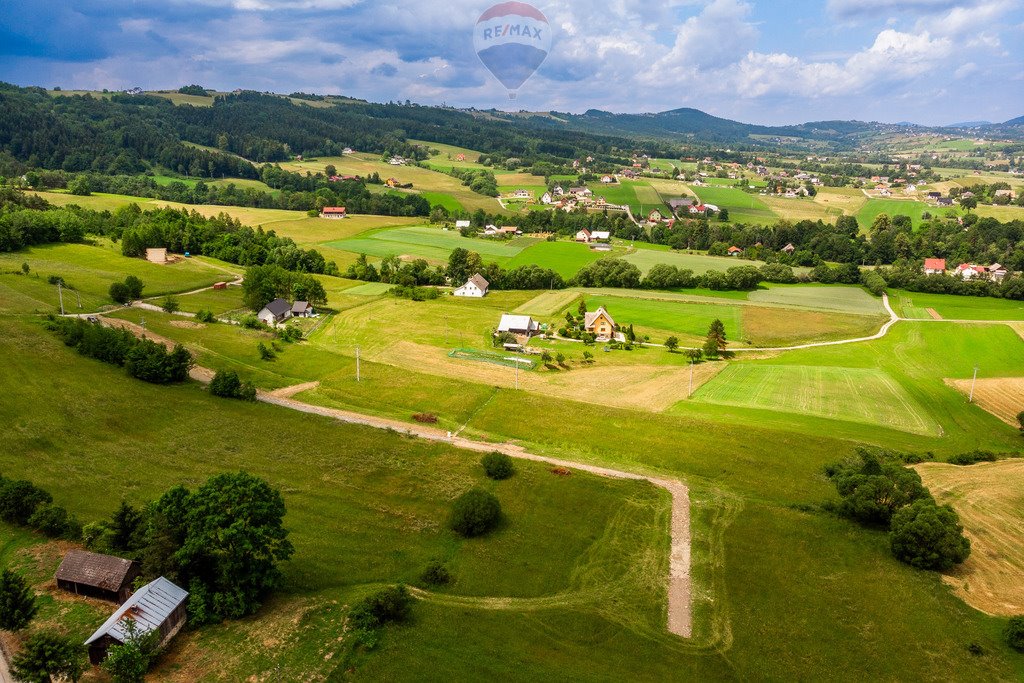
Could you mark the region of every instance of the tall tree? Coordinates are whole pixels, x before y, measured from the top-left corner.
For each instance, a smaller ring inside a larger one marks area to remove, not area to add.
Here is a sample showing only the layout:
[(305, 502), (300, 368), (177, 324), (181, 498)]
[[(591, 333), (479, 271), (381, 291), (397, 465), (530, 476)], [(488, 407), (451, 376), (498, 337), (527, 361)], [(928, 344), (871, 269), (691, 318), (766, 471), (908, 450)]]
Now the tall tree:
[(8, 569), (4, 569), (0, 574), (0, 629), (11, 631), (18, 631), (26, 627), (34, 616), (37, 610), (34, 593), (21, 575)]
[(13, 657), (11, 670), (15, 678), (26, 683), (51, 683), (55, 677), (69, 679), (73, 682), (77, 682), (84, 672), (85, 668), (84, 648), (79, 641), (52, 631), (38, 631), (30, 636), (19, 653)]

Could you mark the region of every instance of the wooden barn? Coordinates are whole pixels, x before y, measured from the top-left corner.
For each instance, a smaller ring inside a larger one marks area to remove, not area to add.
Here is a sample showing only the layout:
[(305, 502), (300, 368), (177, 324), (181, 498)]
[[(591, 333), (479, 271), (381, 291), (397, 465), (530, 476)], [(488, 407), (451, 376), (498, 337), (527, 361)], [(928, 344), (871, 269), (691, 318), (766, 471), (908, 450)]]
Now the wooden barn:
[(103, 662), (110, 646), (123, 644), (128, 636), (125, 624), (126, 619), (133, 619), (140, 635), (154, 631), (158, 632), (157, 646), (162, 647), (177, 634), (186, 621), (186, 602), (189, 593), (162, 576), (141, 588), (113, 613), (107, 620), (85, 643), (88, 647), (91, 664), (97, 665)]
[(69, 551), (64, 557), (55, 577), (58, 588), (80, 595), (109, 600), (121, 603), (128, 599), (132, 593), (133, 582), (140, 574), (139, 564), (131, 560), (74, 549)]

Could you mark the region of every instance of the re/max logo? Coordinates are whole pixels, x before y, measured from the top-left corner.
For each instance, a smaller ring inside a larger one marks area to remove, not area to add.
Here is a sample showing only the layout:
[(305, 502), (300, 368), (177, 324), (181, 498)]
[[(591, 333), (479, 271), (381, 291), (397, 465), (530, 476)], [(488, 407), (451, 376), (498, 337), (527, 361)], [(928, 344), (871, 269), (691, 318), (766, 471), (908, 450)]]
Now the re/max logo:
[(509, 36), (521, 36), (532, 39), (541, 40), (541, 30), (537, 28), (525, 25), (513, 24), (507, 24), (502, 27), (501, 25), (491, 28), (485, 28), (483, 32), (483, 40), (489, 40)]

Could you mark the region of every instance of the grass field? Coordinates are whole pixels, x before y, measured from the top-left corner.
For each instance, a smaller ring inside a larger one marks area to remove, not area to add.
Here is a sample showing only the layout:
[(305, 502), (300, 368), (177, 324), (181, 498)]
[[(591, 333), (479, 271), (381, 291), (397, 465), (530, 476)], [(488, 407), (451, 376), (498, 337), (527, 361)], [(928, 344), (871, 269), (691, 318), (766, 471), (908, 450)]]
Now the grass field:
[(947, 581), (957, 595), (974, 607), (989, 614), (1012, 616), (1024, 613), (1024, 545), (1020, 541), (1020, 530), (1024, 525), (1024, 460), (1014, 459), (965, 467), (941, 463), (923, 463), (915, 467), (939, 503), (950, 503), (957, 511), (972, 546), (968, 560), (947, 574)]
[(712, 321), (719, 318), (724, 324), (729, 339), (739, 339), (741, 335), (741, 312), (738, 306), (723, 304), (680, 303), (665, 301), (656, 301), (610, 296), (586, 296), (587, 309), (592, 312), (602, 305), (607, 309), (619, 325), (633, 324), (638, 333), (650, 334), (654, 343), (662, 343), (667, 335), (682, 335), (692, 341), (705, 336)]
[(641, 245), (636, 243), (636, 251), (621, 257), (638, 266), (643, 273), (647, 273), (655, 264), (663, 264), (672, 265), (682, 269), (688, 269), (699, 275), (711, 270), (725, 271), (732, 267), (752, 265), (760, 267), (764, 262), (725, 257), (710, 256), (700, 253), (693, 254), (662, 248), (650, 248), (654, 245)]
[(752, 291), (747, 297), (749, 301), (759, 303), (773, 303), (803, 308), (835, 311), (863, 315), (880, 315), (885, 314), (881, 299), (871, 296), (862, 287), (853, 286), (804, 285), (773, 285), (769, 288)]
[(587, 245), (564, 241), (552, 242), (533, 240), (531, 245), (521, 251), (508, 261), (506, 266), (510, 268), (525, 265), (534, 265), (554, 270), (567, 279), (573, 276), (581, 268), (609, 254), (591, 250)]
[(919, 405), (886, 373), (875, 369), (769, 365), (752, 362), (733, 364), (696, 392), (694, 400), (720, 404), (794, 412), (836, 419), (875, 424), (919, 434), (938, 434), (938, 426)]
[(923, 220), (923, 214), (927, 212), (933, 215), (945, 215), (951, 208), (931, 206), (923, 202), (910, 200), (880, 199), (873, 198), (868, 200), (855, 215), (862, 230), (867, 230), (873, 223), (877, 216), (883, 213), (887, 214), (891, 217), (899, 215), (910, 216), (914, 229), (918, 228)]
[(779, 215), (763, 202), (759, 196), (750, 194), (739, 189), (713, 186), (689, 187), (691, 193), (695, 194), (702, 202), (716, 205), (720, 208), (728, 209), (730, 221), (751, 224), (771, 225), (778, 221)]
[(934, 309), (943, 319), (956, 320), (1008, 320), (1019, 321), (1024, 320), (1024, 302), (1012, 300), (987, 297), (976, 297), (926, 293), (897, 290), (890, 293), (890, 300), (896, 313), (902, 317), (922, 319), (933, 319), (927, 309)]
[[(108, 295), (109, 286), (129, 274), (137, 275), (145, 284), (144, 297), (186, 291), (211, 285), (228, 277), (224, 271), (197, 259), (188, 259), (169, 264), (152, 264), (140, 258), (129, 258), (121, 255), (119, 246), (100, 240), (96, 246), (81, 244), (60, 244), (31, 247), (18, 252), (0, 254), (0, 313), (60, 312), (56, 286), (47, 283), (47, 276), (60, 275), (73, 290), (64, 289), (64, 309), (69, 312), (90, 311), (113, 302)], [(28, 263), (31, 270), (29, 276), (9, 274), (13, 271), (20, 273), (21, 263)], [(76, 292), (81, 295), (82, 309), (78, 308)]]
[(439, 228), (421, 226), (379, 230), (362, 236), (329, 242), (327, 246), (354, 253), (363, 253), (375, 257), (396, 256), (424, 258), (435, 263), (446, 262), (451, 251), (460, 247), (479, 253), (485, 260), (503, 263), (521, 252), (523, 248), (498, 240), (467, 238), (454, 231), (445, 231)]
[(972, 395), (975, 404), (994, 415), (1007, 424), (1015, 428), (1021, 427), (1018, 416), (1024, 409), (1024, 377), (987, 377), (983, 376), (977, 379), (949, 379), (948, 383), (962, 393), (966, 400), (971, 400)]
[(452, 195), (440, 192), (434, 192), (424, 191), (419, 194), (430, 203), (431, 207), (440, 206), (453, 213), (460, 212), (465, 210), (462, 204)]
[(862, 191), (854, 188), (841, 188), (823, 187), (818, 189), (814, 199), (815, 204), (822, 204), (830, 215), (839, 212), (846, 215), (856, 215), (867, 201)]

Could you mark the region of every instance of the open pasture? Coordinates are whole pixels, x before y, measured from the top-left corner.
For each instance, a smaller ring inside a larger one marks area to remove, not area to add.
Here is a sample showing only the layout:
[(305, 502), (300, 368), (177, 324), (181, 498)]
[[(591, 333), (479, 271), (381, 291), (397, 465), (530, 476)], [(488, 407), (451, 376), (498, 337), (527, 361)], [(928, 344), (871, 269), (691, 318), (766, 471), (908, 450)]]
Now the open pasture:
[[(196, 259), (184, 259), (170, 264), (152, 264), (140, 258), (129, 258), (121, 255), (119, 246), (100, 240), (96, 246), (84, 244), (58, 244), (30, 247), (18, 252), (0, 254), (0, 272), (20, 271), (22, 262), (30, 265), (30, 275), (0, 275), (0, 291), (6, 290), (13, 293), (12, 298), (0, 298), (0, 310), (7, 312), (47, 312), (60, 311), (56, 286), (48, 284), (46, 278), (51, 275), (60, 275), (73, 290), (64, 289), (64, 305), (68, 312), (91, 311), (101, 306), (114, 303), (107, 297), (110, 285), (130, 274), (138, 276), (145, 284), (143, 295), (148, 297), (187, 291), (211, 285), (226, 278), (226, 272)], [(83, 309), (78, 309), (75, 291), (81, 295)]]
[(645, 275), (654, 265), (663, 264), (675, 266), (681, 269), (688, 269), (699, 275), (712, 270), (724, 272), (734, 266), (761, 266), (765, 264), (761, 261), (743, 260), (733, 257), (709, 256), (703, 253), (687, 253), (666, 248), (659, 248), (639, 243), (634, 243), (635, 251), (620, 257), (637, 266)]
[(572, 290), (555, 290), (541, 293), (516, 308), (512, 313), (531, 315), (541, 317), (553, 317), (579, 299), (579, 292)]
[(890, 300), (897, 314), (902, 317), (920, 319), (933, 319), (927, 309), (933, 309), (945, 320), (972, 320), (976, 321), (1001, 320), (1024, 321), (1024, 302), (1015, 300), (927, 293), (896, 290), (890, 294)]
[(877, 369), (803, 366), (780, 366), (751, 361), (742, 363), (734, 363), (695, 393), (694, 399), (703, 402), (798, 413), (884, 426), (917, 434), (938, 435), (939, 427), (923, 408), (887, 373)]
[(404, 256), (426, 259), (435, 263), (446, 262), (451, 251), (461, 247), (478, 253), (486, 260), (491, 260), (503, 263), (520, 253), (524, 249), (499, 240), (467, 238), (452, 230), (447, 231), (433, 227), (420, 226), (381, 230), (357, 237), (328, 242), (327, 246), (358, 254), (363, 253), (373, 257)]
[(985, 462), (966, 467), (942, 463), (923, 463), (915, 466), (923, 481), (940, 504), (951, 504), (958, 513), (966, 533), (972, 544), (971, 555), (963, 564), (948, 572), (944, 578), (958, 596), (972, 606), (986, 613), (1008, 617), (1024, 613), (1024, 548), (1020, 532), (1024, 525), (1024, 459), (1011, 459), (994, 462)]
[(696, 195), (704, 203), (709, 203), (728, 210), (730, 221), (742, 223), (768, 225), (776, 223), (780, 216), (762, 201), (760, 196), (747, 193), (740, 189), (714, 186), (707, 186), (695, 187), (689, 186), (690, 192)]
[(759, 289), (749, 293), (748, 300), (757, 303), (772, 303), (810, 309), (842, 312), (861, 315), (884, 315), (885, 311), (880, 298), (873, 297), (860, 286), (814, 285), (780, 285), (774, 284), (765, 289)]
[(942, 215), (951, 210), (950, 207), (938, 207), (929, 205), (923, 202), (913, 200), (881, 199), (870, 198), (856, 213), (857, 220), (862, 230), (866, 230), (870, 228), (877, 216), (884, 213), (892, 217), (899, 215), (907, 216), (911, 218), (914, 229), (918, 228), (924, 219), (923, 214), (927, 212), (933, 215)]
[(813, 200), (815, 204), (823, 205), (827, 213), (834, 218), (839, 215), (856, 215), (868, 200), (860, 189), (843, 187), (819, 187)]
[(572, 277), (580, 268), (602, 258), (611, 255), (607, 252), (599, 252), (591, 250), (588, 245), (572, 242), (561, 241), (551, 242), (540, 240), (531, 240), (530, 244), (507, 262), (506, 266), (510, 268), (525, 265), (536, 265), (540, 267), (552, 269), (566, 279)]
[(713, 320), (719, 319), (724, 323), (728, 339), (739, 339), (742, 333), (740, 308), (734, 305), (709, 303), (705, 304), (647, 300), (603, 295), (587, 295), (585, 299), (589, 312), (603, 305), (621, 327), (633, 323), (637, 332), (651, 334), (653, 343), (662, 343), (667, 335), (683, 335), (693, 341), (705, 336)]
[(813, 198), (790, 198), (766, 195), (759, 198), (770, 210), (780, 217), (792, 221), (809, 220), (813, 221), (820, 220), (824, 222), (833, 222), (844, 213), (841, 207), (815, 201)]

